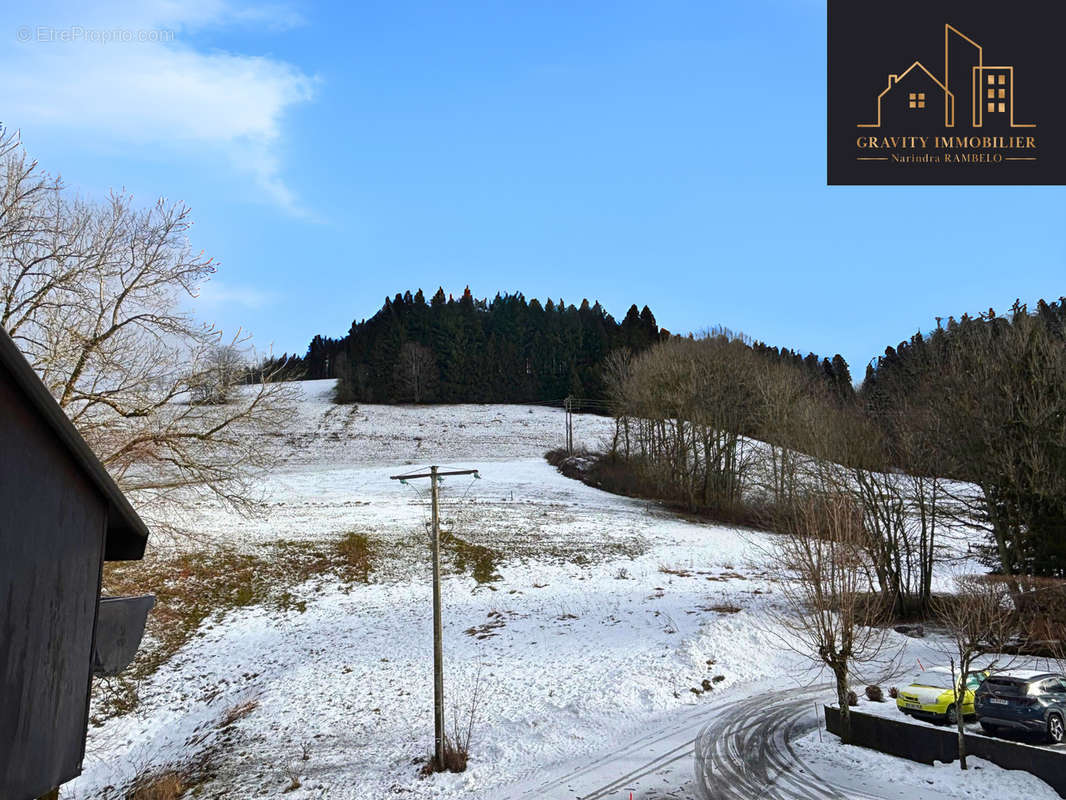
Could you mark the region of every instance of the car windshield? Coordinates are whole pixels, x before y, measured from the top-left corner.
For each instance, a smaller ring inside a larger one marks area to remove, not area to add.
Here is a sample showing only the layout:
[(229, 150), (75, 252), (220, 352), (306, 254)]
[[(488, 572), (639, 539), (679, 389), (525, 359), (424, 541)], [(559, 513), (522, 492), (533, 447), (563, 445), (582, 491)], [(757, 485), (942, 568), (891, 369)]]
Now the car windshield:
[(918, 672), (913, 676), (911, 681), (912, 685), (937, 688), (942, 689), (951, 689), (953, 685), (951, 673), (929, 670), (922, 672)]
[(1016, 696), (1025, 695), (1028, 691), (1028, 682), (1006, 677), (989, 677), (984, 683), (984, 687), (988, 690), (998, 695)]

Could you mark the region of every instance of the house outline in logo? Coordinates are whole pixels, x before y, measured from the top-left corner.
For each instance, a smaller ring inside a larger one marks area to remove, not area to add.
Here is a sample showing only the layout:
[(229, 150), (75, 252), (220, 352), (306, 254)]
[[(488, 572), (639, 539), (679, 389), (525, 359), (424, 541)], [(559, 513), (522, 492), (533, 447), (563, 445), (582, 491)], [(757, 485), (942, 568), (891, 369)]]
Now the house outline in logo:
[(943, 81), (917, 60), (901, 74), (889, 73), (888, 85), (877, 97), (877, 121), (872, 123), (859, 123), (858, 128), (880, 128), (882, 124), (882, 108), (885, 98), (907, 80), (914, 86), (914, 91), (907, 91), (906, 110), (920, 112), (927, 107), (926, 95), (929, 90), (942, 92), (944, 113), (943, 121), (945, 128), (955, 128), (957, 120), (957, 98), (962, 97), (966, 79), (962, 81), (963, 86), (953, 85), (951, 75), (952, 35), (977, 51), (976, 63), (968, 69), (969, 86), (964, 89), (970, 99), (971, 125), (974, 129), (984, 127), (987, 115), (990, 121), (1007, 118), (1010, 128), (1036, 128), (1035, 124), (1014, 122), (1014, 67), (1010, 65), (995, 66), (984, 64), (984, 54), (982, 46), (950, 24), (944, 24), (944, 64)]

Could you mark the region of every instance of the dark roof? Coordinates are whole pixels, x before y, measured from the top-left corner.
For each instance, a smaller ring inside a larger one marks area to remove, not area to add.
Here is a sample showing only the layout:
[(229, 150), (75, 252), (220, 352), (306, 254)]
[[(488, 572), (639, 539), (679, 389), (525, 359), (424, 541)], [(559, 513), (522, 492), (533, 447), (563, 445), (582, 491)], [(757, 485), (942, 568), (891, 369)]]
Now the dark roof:
[(143, 558), (148, 533), (148, 529), (92, 450), (79, 433), (5, 330), (0, 326), (0, 364), (8, 371), (28, 402), (55, 433), (69, 454), (96, 487), (108, 504), (108, 525), (105, 558), (109, 560), (130, 560)]

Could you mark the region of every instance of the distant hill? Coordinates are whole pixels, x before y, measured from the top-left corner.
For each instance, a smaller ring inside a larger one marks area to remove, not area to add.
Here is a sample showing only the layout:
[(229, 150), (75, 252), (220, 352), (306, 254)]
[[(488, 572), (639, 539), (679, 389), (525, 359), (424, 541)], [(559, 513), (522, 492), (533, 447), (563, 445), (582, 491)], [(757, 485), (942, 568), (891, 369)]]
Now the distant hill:
[[(439, 289), (428, 302), (421, 290), (388, 297), (379, 311), (370, 318), (354, 322), (344, 338), (314, 337), (304, 357), (286, 355), (267, 361), (260, 368), (290, 379), (338, 379), (338, 399), (342, 402), (400, 403), (560, 403), (567, 395), (591, 401), (584, 406), (603, 408), (605, 397), (602, 370), (605, 356), (622, 347), (636, 353), (674, 335), (659, 326), (650, 308), (631, 305), (620, 323), (597, 302), (582, 301), (578, 306), (563, 301), (527, 299), (521, 294), (498, 294), (491, 300), (474, 298), (468, 287), (458, 300)], [(851, 384), (845, 363), (832, 362), (755, 342), (748, 344), (768, 357), (797, 362), (827, 380)]]

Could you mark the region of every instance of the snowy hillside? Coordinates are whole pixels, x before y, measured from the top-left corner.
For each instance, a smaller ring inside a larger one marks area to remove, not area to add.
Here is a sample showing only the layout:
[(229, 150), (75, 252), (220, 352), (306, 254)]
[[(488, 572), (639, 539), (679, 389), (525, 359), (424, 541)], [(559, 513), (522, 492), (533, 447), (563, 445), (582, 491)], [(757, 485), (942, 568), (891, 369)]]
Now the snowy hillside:
[[(205, 503), (196, 527), (205, 537), (255, 551), (271, 541), (315, 543), (363, 532), (377, 544), (368, 582), (311, 581), (294, 588), (295, 602), (286, 610), (259, 605), (238, 608), (205, 622), (198, 634), (139, 688), (141, 704), (134, 712), (91, 728), (84, 775), (64, 789), (65, 798), (109, 797), (139, 773), (180, 763), (214, 747), (217, 761), (198, 797), (379, 798), (395, 795), (425, 798), (571, 797), (610, 785), (633, 765), (616, 754), (634, 742), (648, 745), (627, 751), (634, 764), (673, 741), (686, 742), (724, 701), (757, 700), (762, 691), (806, 687), (815, 680), (803, 660), (783, 646), (765, 613), (776, 597), (774, 564), (765, 563), (763, 534), (680, 520), (642, 502), (610, 495), (559, 475), (541, 456), (563, 441), (563, 412), (536, 406), (336, 407), (329, 402), (330, 381), (303, 384), (304, 400), (281, 439), (293, 450), (291, 461), (262, 483), (271, 508), (267, 518), (249, 521)], [(480, 705), (468, 772), (419, 778), (420, 764), (432, 747), (432, 688), (426, 487), (404, 486), (388, 476), (430, 464), (479, 468), (483, 479), (448, 479), (443, 488), (445, 527), (460, 545), (445, 557), (444, 602), (445, 695), (450, 713), (467, 708), (477, 692)], [(692, 759), (682, 748), (679, 756), (603, 797), (681, 797), (692, 776)], [(611, 420), (581, 416), (575, 422), (576, 439), (594, 446), (611, 431)], [(936, 797), (918, 769), (910, 797)], [(1054, 796), (1036, 781), (1026, 785), (1030, 797)], [(927, 644), (907, 642), (914, 654), (933, 659)], [(992, 767), (981, 771), (985, 787), (996, 780)]]

